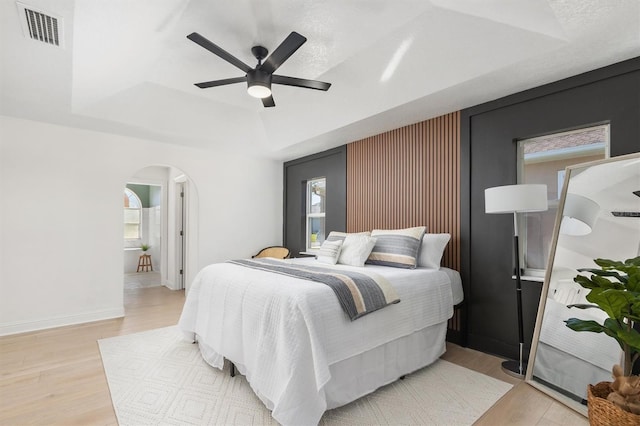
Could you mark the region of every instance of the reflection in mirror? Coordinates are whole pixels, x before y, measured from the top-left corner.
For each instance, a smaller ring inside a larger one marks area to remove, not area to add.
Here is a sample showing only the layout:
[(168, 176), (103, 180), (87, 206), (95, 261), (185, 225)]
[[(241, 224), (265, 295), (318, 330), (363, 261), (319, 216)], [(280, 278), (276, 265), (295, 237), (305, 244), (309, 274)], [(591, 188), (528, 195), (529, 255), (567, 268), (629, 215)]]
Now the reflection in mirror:
[(607, 316), (598, 309), (572, 309), (566, 305), (588, 303), (585, 297), (588, 291), (573, 281), (580, 268), (596, 268), (593, 259), (600, 258), (623, 260), (640, 256), (640, 153), (567, 167), (554, 233), (529, 362), (532, 366), (527, 373), (527, 382), (540, 389), (586, 415), (585, 404), (588, 384), (595, 384), (602, 381), (611, 381), (611, 368), (621, 361), (621, 349), (615, 340), (602, 333), (576, 332), (568, 328), (563, 321), (569, 318), (592, 319), (601, 324)]

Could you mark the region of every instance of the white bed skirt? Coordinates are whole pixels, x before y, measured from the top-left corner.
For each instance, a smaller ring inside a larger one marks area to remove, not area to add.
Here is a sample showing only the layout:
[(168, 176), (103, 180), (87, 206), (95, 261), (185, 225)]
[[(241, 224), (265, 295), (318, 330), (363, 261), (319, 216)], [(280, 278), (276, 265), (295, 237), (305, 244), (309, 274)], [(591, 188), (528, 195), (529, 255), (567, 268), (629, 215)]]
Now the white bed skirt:
[(327, 409), (337, 408), (372, 392), (378, 388), (395, 381), (400, 377), (418, 370), (436, 361), (446, 351), (445, 342), (448, 323), (444, 322), (426, 328), (407, 336), (402, 337), (363, 353), (330, 365), (331, 379), (325, 386), (325, 390), (327, 401)]
[(590, 384), (595, 384), (602, 381), (612, 381), (612, 373), (565, 352), (546, 344), (543, 342), (539, 342), (535, 358), (533, 376), (548, 383), (566, 391), (572, 395), (566, 395), (578, 401), (587, 399), (587, 386)]
[[(329, 365), (331, 378), (324, 388), (325, 396), (328, 409), (336, 408), (351, 402), (374, 391), (380, 387), (398, 380), (402, 376), (418, 370), (435, 362), (446, 351), (446, 342), (447, 322), (445, 321), (394, 340), (363, 353)], [(213, 366), (221, 369), (223, 364), (223, 358), (200, 341), (200, 350), (204, 360)], [(255, 392), (267, 408), (272, 409), (274, 404), (258, 392)], [(237, 371), (246, 376), (247, 372), (245, 366), (236, 364)]]

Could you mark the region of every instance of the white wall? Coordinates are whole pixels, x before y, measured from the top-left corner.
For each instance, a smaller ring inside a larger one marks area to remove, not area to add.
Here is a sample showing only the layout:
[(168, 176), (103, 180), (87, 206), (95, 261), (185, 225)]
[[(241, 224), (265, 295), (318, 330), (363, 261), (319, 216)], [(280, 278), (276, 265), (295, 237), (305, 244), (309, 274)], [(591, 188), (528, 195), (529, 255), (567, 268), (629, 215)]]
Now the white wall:
[[(142, 255), (142, 250), (139, 248), (127, 248), (124, 252), (123, 269), (124, 273), (133, 273), (137, 272), (138, 265), (140, 256)], [(157, 270), (156, 266), (154, 263), (154, 270)]]
[(282, 164), (277, 161), (236, 156), (211, 150), (202, 150), (0, 116), (0, 335), (119, 316), (123, 314), (122, 190), (125, 184), (138, 170), (151, 165), (175, 166), (190, 177), (190, 190), (197, 192), (197, 202), (188, 206), (195, 223), (189, 247), (191, 257), (189, 282), (197, 270), (209, 263), (250, 256), (262, 247), (282, 243)]

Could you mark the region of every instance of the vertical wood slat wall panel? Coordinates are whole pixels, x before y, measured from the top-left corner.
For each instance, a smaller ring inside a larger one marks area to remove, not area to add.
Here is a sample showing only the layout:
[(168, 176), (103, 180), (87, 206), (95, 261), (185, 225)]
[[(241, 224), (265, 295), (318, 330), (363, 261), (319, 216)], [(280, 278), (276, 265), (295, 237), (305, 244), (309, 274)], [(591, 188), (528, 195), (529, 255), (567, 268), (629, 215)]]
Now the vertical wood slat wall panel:
[(442, 264), (453, 269), (460, 270), (460, 192), (459, 184), (460, 152), (460, 112), (449, 114), (370, 137), (347, 145), (347, 232), (357, 232), (375, 229), (393, 229), (413, 226), (426, 225), (430, 233), (450, 233), (452, 237), (443, 257)]

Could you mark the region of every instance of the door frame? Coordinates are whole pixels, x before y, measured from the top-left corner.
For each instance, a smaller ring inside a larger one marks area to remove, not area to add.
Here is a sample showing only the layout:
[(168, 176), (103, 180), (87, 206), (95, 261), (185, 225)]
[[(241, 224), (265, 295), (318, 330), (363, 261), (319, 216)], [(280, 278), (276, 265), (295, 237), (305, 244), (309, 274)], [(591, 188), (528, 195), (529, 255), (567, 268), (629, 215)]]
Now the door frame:
[(187, 272), (187, 240), (189, 236), (187, 222), (189, 217), (188, 210), (189, 182), (185, 175), (183, 174), (173, 178), (175, 190), (174, 198), (176, 201), (175, 210), (175, 228), (174, 237), (176, 238), (175, 247), (175, 277), (176, 289), (186, 289), (185, 279)]

